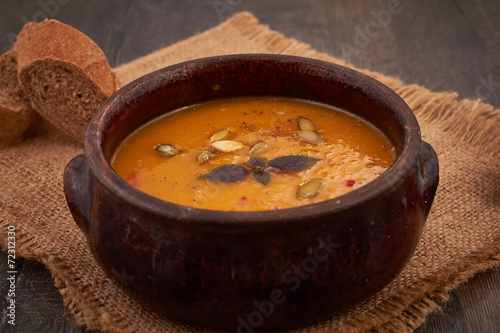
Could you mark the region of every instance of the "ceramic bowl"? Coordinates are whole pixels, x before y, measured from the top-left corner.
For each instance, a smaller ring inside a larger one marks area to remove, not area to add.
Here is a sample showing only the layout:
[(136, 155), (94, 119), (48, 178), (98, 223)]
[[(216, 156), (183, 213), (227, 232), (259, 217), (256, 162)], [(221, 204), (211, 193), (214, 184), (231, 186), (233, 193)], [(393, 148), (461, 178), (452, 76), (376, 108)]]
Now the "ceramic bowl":
[[(414, 252), (433, 200), (438, 182), (437, 156), (431, 146), (421, 140), (419, 126), (411, 110), (399, 96), (383, 84), (359, 72), (327, 62), (291, 56), (250, 54), (214, 57), (189, 61), (159, 70), (138, 79), (119, 90), (102, 105), (89, 125), (85, 141), (85, 153), (72, 160), (65, 170), (64, 183), (67, 202), (76, 222), (87, 238), (91, 251), (104, 270), (151, 307), (172, 319), (195, 325), (248, 332), (269, 329), (288, 329), (321, 321), (353, 306), (388, 284), (403, 268)], [(132, 131), (152, 119), (176, 109), (210, 100), (244, 96), (265, 96), (291, 97), (315, 101), (341, 108), (366, 119), (385, 133), (393, 142), (398, 153), (397, 159), (387, 171), (368, 184), (340, 197), (302, 207), (271, 211), (235, 212), (197, 209), (160, 200), (135, 189), (114, 172), (109, 162), (115, 148)]]

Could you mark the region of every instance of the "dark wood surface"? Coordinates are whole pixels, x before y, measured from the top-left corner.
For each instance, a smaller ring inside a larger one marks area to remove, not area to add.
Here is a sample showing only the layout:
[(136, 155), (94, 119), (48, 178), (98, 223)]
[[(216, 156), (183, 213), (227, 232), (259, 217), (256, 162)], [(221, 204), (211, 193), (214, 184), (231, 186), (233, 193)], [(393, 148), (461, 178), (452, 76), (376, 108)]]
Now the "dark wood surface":
[[(145, 1), (51, 0), (32, 1), (2, 0), (0, 6), (0, 54), (11, 48), (11, 41), (20, 30), (25, 21), (39, 21), (46, 17), (54, 18), (77, 28), (92, 38), (105, 52), (112, 66), (126, 62), (215, 26), (234, 13), (245, 10), (252, 12), (261, 22), (288, 36), (310, 44), (316, 49), (340, 58), (348, 59), (359, 68), (366, 68), (399, 77), (408, 83), (417, 83), (435, 91), (457, 91), (462, 98), (480, 98), (496, 107), (500, 107), (500, 2), (496, 0), (400, 1), (390, 16), (380, 16), (397, 0), (356, 1), (264, 0)], [(17, 260), (16, 328), (6, 323), (6, 315), (8, 285), (2, 272), (7, 272), (7, 255), (0, 252), (0, 301), (1, 307), (0, 332), (86, 332), (77, 326), (67, 310), (49, 272), (40, 263), (22, 259)], [(421, 333), (464, 332), (500, 332), (500, 266), (489, 271), (479, 274), (453, 292), (450, 301), (443, 304), (443, 310), (430, 316), (417, 332)], [(367, 27), (370, 35), (361, 33)]]

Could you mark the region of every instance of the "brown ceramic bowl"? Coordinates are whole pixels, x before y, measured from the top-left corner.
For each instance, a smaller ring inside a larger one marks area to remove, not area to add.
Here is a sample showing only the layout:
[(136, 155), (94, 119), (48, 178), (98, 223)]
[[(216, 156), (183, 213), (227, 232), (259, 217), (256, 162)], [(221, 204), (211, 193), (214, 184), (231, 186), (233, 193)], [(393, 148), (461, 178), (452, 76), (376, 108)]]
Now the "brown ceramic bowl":
[[(438, 159), (431, 146), (421, 140), (419, 126), (411, 110), (399, 96), (379, 82), (358, 72), (330, 63), (305, 58), (277, 55), (232, 55), (195, 60), (168, 67), (142, 77), (119, 90), (104, 103), (90, 123), (85, 141), (85, 153), (70, 162), (64, 174), (65, 191), (68, 204), (77, 223), (85, 234), (93, 254), (105, 270), (155, 309), (177, 320), (197, 325), (241, 331), (294, 328), (323, 320), (360, 302), (390, 282), (401, 270), (413, 254), (432, 203), (438, 181)], [(108, 161), (117, 145), (136, 128), (154, 118), (178, 108), (214, 99), (261, 95), (282, 96), (311, 100), (342, 108), (368, 120), (384, 132), (394, 143), (398, 152), (397, 160), (387, 171), (370, 183), (345, 195), (319, 203), (277, 211), (231, 212), (198, 209), (162, 201), (132, 187), (112, 170)]]

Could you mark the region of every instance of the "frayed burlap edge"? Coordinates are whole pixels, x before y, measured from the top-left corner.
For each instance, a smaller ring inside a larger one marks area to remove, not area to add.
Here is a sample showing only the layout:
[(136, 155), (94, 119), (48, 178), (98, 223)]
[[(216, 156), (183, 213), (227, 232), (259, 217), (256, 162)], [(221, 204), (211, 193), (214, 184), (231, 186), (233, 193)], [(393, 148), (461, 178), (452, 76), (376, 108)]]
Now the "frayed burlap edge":
[[(413, 110), (420, 122), (430, 123), (456, 139), (458, 144), (462, 142), (478, 148), (486, 155), (496, 157), (499, 153), (499, 130), (500, 110), (494, 110), (492, 106), (478, 101), (465, 100), (459, 101), (456, 93), (435, 93), (417, 85), (404, 85), (401, 80), (383, 75), (372, 71), (361, 70), (365, 73), (386, 84), (404, 98)], [(345, 326), (338, 327), (338, 331), (352, 331), (409, 332), (420, 326), (428, 314), (441, 308), (439, 302), (448, 300), (451, 291), (477, 273), (497, 265), (500, 260), (500, 238), (496, 245), (478, 253), (472, 253), (457, 266), (442, 270), (439, 276), (433, 276), (433, 281), (426, 281), (425, 289), (420, 285), (410, 287), (404, 295), (400, 295), (382, 305), (378, 304), (376, 313), (371, 312), (372, 317), (361, 323), (354, 318), (345, 322)], [(290, 54), (320, 59), (333, 62), (353, 68), (353, 66), (326, 54), (314, 51), (309, 45), (290, 39), (262, 25), (250, 13), (239, 13), (227, 21), (208, 31), (127, 64), (117, 67), (116, 71), (122, 82), (126, 83), (144, 74), (174, 63), (199, 57), (231, 53), (251, 53), (252, 50), (236, 49), (232, 52), (217, 53), (217, 48), (211, 50), (201, 49), (190, 54), (180, 54), (178, 58), (173, 56), (174, 50), (182, 49), (185, 45), (200, 43), (206, 38), (230, 29), (236, 30), (249, 41), (255, 53), (273, 53)], [(124, 318), (114, 318), (105, 312), (100, 312), (74, 279), (71, 272), (74, 268), (62, 262), (56, 256), (44, 254), (37, 239), (27, 234), (18, 233), (18, 255), (30, 259), (38, 260), (47, 266), (52, 273), (65, 302), (78, 324), (93, 330), (101, 330), (111, 332), (126, 332), (133, 331)], [(328, 323), (321, 323), (312, 327), (297, 331), (321, 331), (328, 327)], [(6, 228), (10, 221), (0, 221), (1, 228)], [(6, 239), (0, 238), (1, 246), (6, 249)]]

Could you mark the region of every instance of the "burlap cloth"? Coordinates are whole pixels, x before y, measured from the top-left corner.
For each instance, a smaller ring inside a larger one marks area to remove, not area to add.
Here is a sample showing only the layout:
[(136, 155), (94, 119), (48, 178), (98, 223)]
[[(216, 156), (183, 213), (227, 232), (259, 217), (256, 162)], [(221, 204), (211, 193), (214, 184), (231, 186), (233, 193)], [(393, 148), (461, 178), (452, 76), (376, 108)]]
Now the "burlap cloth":
[[(450, 291), (477, 273), (497, 265), (500, 259), (500, 110), (479, 101), (457, 100), (457, 93), (436, 93), (417, 85), (407, 85), (397, 79), (369, 71), (362, 71), (396, 90), (412, 108), (421, 126), (423, 138), (435, 148), (439, 157), (441, 180), (433, 206), (416, 253), (400, 275), (380, 292), (353, 309), (330, 320), (297, 332), (343, 332), (384, 331), (404, 332), (413, 331), (425, 320), (426, 315), (440, 308), (438, 304), (449, 297)], [(47, 124), (43, 124), (30, 138), (16, 145), (0, 151), (0, 244), (4, 250), (7, 246), (7, 226), (14, 225), (17, 233), (17, 255), (44, 263), (52, 273), (66, 304), (78, 324), (90, 329), (114, 332), (187, 332), (195, 329), (158, 317), (128, 295), (101, 271), (91, 255), (82, 232), (76, 226), (66, 205), (62, 182), (64, 168), (71, 158), (83, 152), (82, 146), (65, 137)], [(288, 38), (262, 25), (250, 13), (240, 13), (215, 28), (116, 68), (116, 72), (124, 83), (159, 68), (190, 59), (214, 55), (237, 53), (282, 53), (316, 58), (347, 65), (344, 61), (315, 51), (310, 46)]]

